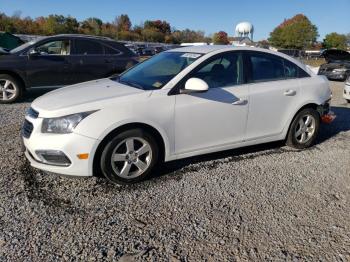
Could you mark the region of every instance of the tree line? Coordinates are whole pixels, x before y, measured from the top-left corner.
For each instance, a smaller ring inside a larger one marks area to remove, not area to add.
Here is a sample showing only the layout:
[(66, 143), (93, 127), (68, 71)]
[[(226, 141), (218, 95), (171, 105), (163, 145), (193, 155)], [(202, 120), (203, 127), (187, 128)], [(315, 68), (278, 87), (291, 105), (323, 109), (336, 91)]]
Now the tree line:
[[(8, 16), (4, 13), (0, 13), (0, 31), (4, 31), (17, 34), (47, 35), (66, 34), (75, 34), (77, 33), (104, 36), (119, 40), (154, 42), (174, 44), (200, 42), (219, 44), (229, 44), (229, 38), (227, 33), (223, 31), (215, 33), (211, 36), (206, 36), (204, 31), (197, 31), (188, 29), (182, 30), (178, 30), (171, 26), (167, 21), (157, 20), (148, 20), (138, 25), (133, 25), (128, 15), (124, 14), (118, 16), (111, 22), (103, 22), (100, 18), (92, 17), (79, 22), (75, 17), (52, 14), (46, 17), (39, 17), (34, 19), (30, 17), (26, 17), (22, 18), (20, 13), (16, 13), (12, 16)], [(289, 19), (286, 19), (271, 32), (268, 40), (259, 41), (262, 46), (271, 45), (278, 48), (297, 49), (308, 49), (333, 48), (346, 49), (350, 39), (350, 34), (345, 35), (334, 32), (327, 35), (322, 43), (316, 41), (319, 36), (317, 27), (304, 14), (299, 14)]]
[[(214, 39), (205, 35), (205, 31), (197, 31), (188, 29), (182, 30), (177, 30), (170, 25), (167, 21), (155, 20), (154, 21), (148, 20), (139, 25), (132, 25), (131, 21), (128, 15), (124, 14), (116, 17), (114, 21), (105, 23), (101, 19), (94, 17), (88, 18), (83, 21), (79, 21), (75, 18), (70, 16), (57, 15), (53, 14), (46, 17), (39, 17), (34, 19), (27, 17), (22, 18), (19, 13), (9, 16), (0, 12), (0, 31), (4, 31), (16, 34), (47, 35), (66, 34), (86, 34), (109, 37), (115, 39), (129, 41), (141, 41), (178, 44), (185, 42), (205, 42), (210, 43)], [(214, 34), (216, 44), (228, 44), (227, 33), (223, 32)]]

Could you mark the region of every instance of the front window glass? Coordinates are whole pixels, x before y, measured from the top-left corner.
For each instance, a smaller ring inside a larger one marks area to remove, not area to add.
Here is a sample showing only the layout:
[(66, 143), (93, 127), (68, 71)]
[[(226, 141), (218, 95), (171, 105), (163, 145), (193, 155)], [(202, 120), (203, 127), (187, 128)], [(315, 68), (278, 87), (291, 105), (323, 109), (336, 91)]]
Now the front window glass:
[(37, 42), (35, 41), (32, 41), (25, 43), (11, 50), (10, 53), (16, 53), (22, 51), (28, 47), (33, 45)]
[(189, 77), (198, 78), (204, 80), (208, 84), (209, 88), (227, 87), (241, 84), (243, 76), (242, 67), (242, 57), (241, 53), (237, 52), (230, 52), (232, 53), (227, 53), (217, 56), (198, 68), (193, 71)]
[(176, 52), (165, 52), (151, 58), (140, 64), (131, 69), (120, 76), (118, 80), (122, 83), (136, 87), (141, 89), (148, 90), (160, 89), (164, 86), (173, 78), (183, 70), (199, 58), (201, 54), (190, 53)]
[(48, 42), (35, 48), (41, 55), (69, 55), (70, 53), (70, 41), (68, 40), (60, 40), (58, 41), (54, 41)]

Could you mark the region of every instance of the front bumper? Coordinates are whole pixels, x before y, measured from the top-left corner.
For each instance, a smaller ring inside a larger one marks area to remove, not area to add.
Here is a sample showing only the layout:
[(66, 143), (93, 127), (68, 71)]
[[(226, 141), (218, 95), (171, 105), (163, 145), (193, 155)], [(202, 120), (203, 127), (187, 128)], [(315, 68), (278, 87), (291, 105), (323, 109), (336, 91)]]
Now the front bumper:
[[(46, 171), (59, 174), (78, 177), (91, 176), (93, 175), (93, 153), (97, 147), (99, 141), (94, 139), (73, 133), (69, 134), (47, 134), (41, 133), (41, 126), (42, 118), (32, 119), (27, 117), (26, 120), (33, 124), (33, 130), (28, 139), (22, 135), (25, 154), (31, 165), (36, 168)], [(59, 151), (64, 153), (68, 158), (71, 163), (67, 166), (61, 166), (43, 163), (42, 159), (36, 152), (45, 150)], [(77, 155), (89, 153), (88, 159), (79, 159)]]

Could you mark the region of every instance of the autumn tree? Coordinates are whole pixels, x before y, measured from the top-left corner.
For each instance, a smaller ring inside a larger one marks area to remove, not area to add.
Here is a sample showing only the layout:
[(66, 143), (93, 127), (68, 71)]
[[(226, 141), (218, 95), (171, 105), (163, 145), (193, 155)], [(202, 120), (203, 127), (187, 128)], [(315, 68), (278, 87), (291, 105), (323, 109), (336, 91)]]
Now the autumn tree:
[(327, 34), (323, 42), (323, 47), (327, 49), (334, 48), (345, 50), (346, 50), (347, 46), (347, 39), (346, 35), (342, 34), (339, 34), (335, 32), (329, 34)]
[(133, 27), (129, 17), (125, 14), (116, 17), (113, 22), (103, 22), (101, 19), (92, 17), (80, 22), (73, 17), (53, 14), (45, 17), (40, 17), (33, 19), (29, 17), (22, 18), (20, 11), (12, 16), (8, 16), (4, 13), (0, 13), (0, 31), (4, 31), (12, 33), (43, 35), (51, 35), (67, 33), (80, 33), (85, 34), (106, 36), (115, 39), (121, 40), (140, 41), (161, 42), (179, 44), (185, 42), (211, 42), (211, 38), (206, 37), (204, 31), (196, 31), (188, 29), (182, 30), (177, 30), (170, 25), (167, 21), (161, 20), (149, 20), (139, 25)]
[(214, 44), (225, 45), (229, 44), (228, 34), (226, 32), (222, 31), (215, 33), (213, 36), (212, 40)]
[(299, 49), (310, 48), (315, 43), (318, 36), (318, 31), (317, 27), (313, 24), (311, 22), (304, 14), (299, 14), (289, 19), (287, 19), (276, 28), (270, 34), (269, 42), (276, 47), (294, 49)]
[(127, 14), (123, 14), (121, 15), (116, 17), (114, 23), (117, 28), (118, 32), (129, 31), (131, 30), (132, 24), (128, 15)]

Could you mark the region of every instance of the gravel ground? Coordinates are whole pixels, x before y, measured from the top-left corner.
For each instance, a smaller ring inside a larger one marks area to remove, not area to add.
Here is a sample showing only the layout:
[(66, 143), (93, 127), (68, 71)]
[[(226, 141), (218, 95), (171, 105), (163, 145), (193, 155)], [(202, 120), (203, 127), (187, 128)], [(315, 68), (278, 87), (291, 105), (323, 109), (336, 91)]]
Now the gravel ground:
[(350, 108), (341, 97), (343, 83), (333, 81), (332, 88), (334, 93), (333, 108), (338, 117), (331, 126), (323, 126), (318, 143), (315, 147), (304, 151), (296, 151), (277, 143), (252, 147), (178, 161), (168, 164), (153, 179), (137, 185), (123, 187), (113, 186), (101, 178), (72, 179), (44, 173), (28, 166), (20, 150), (19, 132), (24, 112), (32, 100), (44, 91), (31, 90), (25, 103), (10, 105), (0, 105), (0, 261), (48, 261), (75, 260), (142, 261), (146, 260), (161, 261), (171, 261), (228, 260), (232, 261), (253, 260), (297, 260), (350, 261)]

